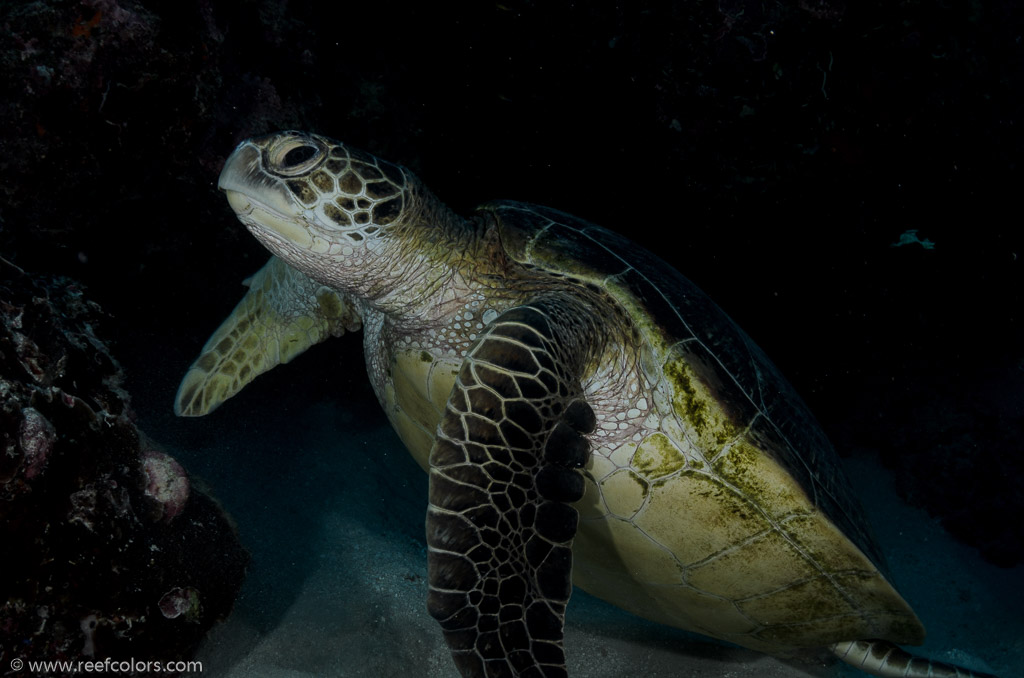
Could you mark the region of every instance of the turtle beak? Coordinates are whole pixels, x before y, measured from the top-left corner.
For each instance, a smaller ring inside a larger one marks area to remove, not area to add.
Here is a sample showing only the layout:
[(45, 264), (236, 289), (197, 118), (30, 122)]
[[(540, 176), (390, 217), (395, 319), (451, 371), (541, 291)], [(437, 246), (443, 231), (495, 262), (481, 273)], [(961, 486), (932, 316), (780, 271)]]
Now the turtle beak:
[(249, 228), (267, 231), (300, 247), (309, 248), (313, 242), (312, 236), (305, 227), (300, 217), (301, 210), (297, 207), (282, 181), (266, 172), (262, 165), (262, 154), (259, 148), (249, 140), (241, 143), (227, 159), (218, 181), (218, 188), (225, 192), (229, 204), (240, 220)]

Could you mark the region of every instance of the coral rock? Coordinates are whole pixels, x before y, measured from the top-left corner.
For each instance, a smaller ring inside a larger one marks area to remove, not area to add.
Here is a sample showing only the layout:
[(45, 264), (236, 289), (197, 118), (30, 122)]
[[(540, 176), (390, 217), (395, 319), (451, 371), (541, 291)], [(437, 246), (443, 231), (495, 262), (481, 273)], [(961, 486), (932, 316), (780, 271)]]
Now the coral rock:
[(155, 450), (148, 450), (143, 453), (142, 467), (146, 478), (145, 495), (155, 501), (159, 511), (158, 519), (169, 521), (180, 513), (188, 499), (190, 490), (188, 475), (180, 464), (171, 456)]
[(0, 586), (0, 656), (34, 660), (73, 660), (99, 658), (170, 661), (190, 658), (211, 626), (229, 613), (242, 581), (248, 558), (228, 517), (212, 498), (192, 486), (183, 466), (159, 450), (136, 428), (119, 366), (94, 330), (103, 324), (103, 314), (71, 280), (30, 277), (0, 259), (0, 542), (5, 546)]
[(24, 473), (26, 478), (31, 479), (41, 473), (45, 467), (47, 459), (55, 441), (56, 435), (53, 425), (41, 414), (33, 408), (27, 407), (22, 410), (22, 420), (19, 433), (19, 442), (24, 459), (25, 466)]

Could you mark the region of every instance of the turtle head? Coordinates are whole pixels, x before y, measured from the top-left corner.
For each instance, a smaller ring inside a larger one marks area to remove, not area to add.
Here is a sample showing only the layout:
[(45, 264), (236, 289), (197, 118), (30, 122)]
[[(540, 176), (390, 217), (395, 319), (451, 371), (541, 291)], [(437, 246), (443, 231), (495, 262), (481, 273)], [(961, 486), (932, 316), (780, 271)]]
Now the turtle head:
[(342, 287), (344, 282), (332, 278), (346, 271), (359, 273), (380, 264), (372, 259), (380, 248), (373, 244), (409, 222), (417, 221), (426, 192), (412, 173), (398, 166), (319, 135), (288, 131), (250, 139), (241, 143), (226, 161), (218, 183), (238, 217), (262, 244), (294, 266), (323, 283)]

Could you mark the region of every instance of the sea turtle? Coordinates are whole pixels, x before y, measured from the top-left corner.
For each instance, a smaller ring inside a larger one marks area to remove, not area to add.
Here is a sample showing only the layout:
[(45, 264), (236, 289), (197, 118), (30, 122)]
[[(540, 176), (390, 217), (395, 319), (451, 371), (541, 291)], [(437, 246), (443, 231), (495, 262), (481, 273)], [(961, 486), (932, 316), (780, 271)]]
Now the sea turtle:
[(969, 671), (912, 657), (893, 643), (921, 644), (925, 629), (885, 576), (884, 564), (832, 447), (803, 402), (752, 340), (697, 288), (669, 265), (625, 237), (554, 209), (512, 201), (488, 202), (466, 219), (449, 210), (409, 170), (319, 135), (289, 131), (243, 141), (227, 160), (218, 183), (239, 219), (274, 256), (251, 280), (247, 294), (202, 350), (181, 384), (174, 407), (178, 415), (207, 414), (259, 374), (331, 336), (362, 328), (369, 379), (386, 414), (415, 459), (429, 474), (428, 544), (429, 612), (439, 623), (462, 676), (564, 676), (563, 619), (572, 584), (643, 617), (777, 655), (820, 646), (879, 676), (981, 676)]

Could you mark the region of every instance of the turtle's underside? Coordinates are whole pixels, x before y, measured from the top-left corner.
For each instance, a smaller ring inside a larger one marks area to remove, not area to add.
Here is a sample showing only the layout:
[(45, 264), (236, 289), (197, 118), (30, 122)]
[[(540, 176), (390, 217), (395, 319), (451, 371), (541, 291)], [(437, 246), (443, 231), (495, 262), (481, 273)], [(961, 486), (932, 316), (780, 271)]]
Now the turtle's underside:
[(562, 625), (572, 583), (641, 616), (778, 655), (821, 646), (879, 676), (979, 675), (911, 657), (892, 643), (921, 643), (925, 629), (885, 576), (884, 565), (830, 445), (805, 405), (752, 341), (697, 288), (667, 264), (621, 236), (553, 209), (512, 202), (490, 202), (466, 220), (449, 211), (407, 170), (318, 135), (285, 132), (243, 142), (228, 160), (219, 181), (239, 219), (276, 256), (252, 279), (248, 294), (207, 344), (179, 387), (176, 413), (195, 416), (209, 412), (259, 374), (331, 336), (363, 328), (368, 374), (388, 417), (415, 458), (431, 474), (428, 517), (429, 611), (439, 621), (459, 669), (466, 676), (565, 676)]

